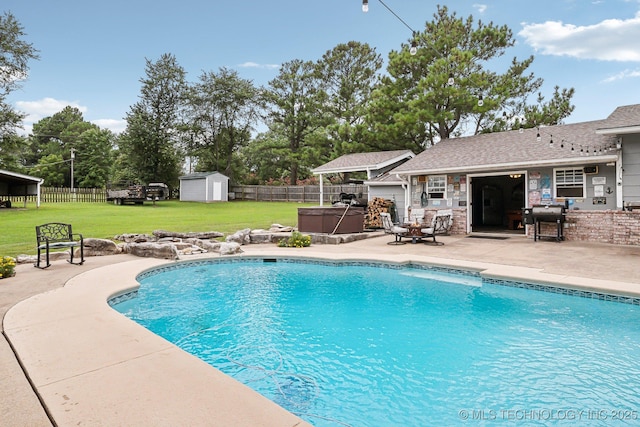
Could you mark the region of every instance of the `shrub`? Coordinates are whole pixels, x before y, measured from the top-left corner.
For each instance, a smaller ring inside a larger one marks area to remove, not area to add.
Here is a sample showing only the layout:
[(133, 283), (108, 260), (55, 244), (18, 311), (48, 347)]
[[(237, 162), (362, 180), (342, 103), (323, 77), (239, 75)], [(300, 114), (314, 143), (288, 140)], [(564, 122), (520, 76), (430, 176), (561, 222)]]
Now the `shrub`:
[(289, 238), (280, 240), (278, 244), (279, 247), (298, 247), (298, 248), (310, 246), (311, 242), (311, 238), (309, 235), (305, 235), (297, 231), (294, 231)]
[(6, 256), (0, 257), (0, 279), (3, 278), (12, 277), (15, 273), (15, 268), (16, 262), (14, 258)]

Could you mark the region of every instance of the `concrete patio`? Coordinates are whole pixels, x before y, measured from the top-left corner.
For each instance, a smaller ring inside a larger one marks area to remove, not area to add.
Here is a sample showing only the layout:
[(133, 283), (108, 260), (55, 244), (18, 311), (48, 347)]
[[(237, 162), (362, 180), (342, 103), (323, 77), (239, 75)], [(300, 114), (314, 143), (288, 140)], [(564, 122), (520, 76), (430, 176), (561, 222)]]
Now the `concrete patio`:
[[(105, 301), (112, 295), (135, 287), (135, 275), (147, 268), (171, 262), (123, 255), (88, 258), (84, 265), (78, 267), (59, 260), (46, 270), (35, 269), (32, 265), (18, 265), (16, 277), (0, 280), (0, 314), (3, 336), (0, 340), (0, 426), (138, 425), (235, 425), (294, 426), (307, 424), (258, 395), (110, 309)], [(321, 257), (331, 259), (372, 259), (396, 262), (411, 261), (476, 270), (490, 276), (594, 290), (615, 294), (640, 296), (640, 247), (576, 242), (533, 241), (522, 236), (510, 236), (504, 239), (457, 236), (440, 236), (443, 246), (423, 244), (387, 245), (394, 237), (376, 232), (367, 239), (340, 245), (315, 245), (305, 249), (279, 248), (272, 244), (243, 246), (244, 255)], [(28, 380), (23, 368), (30, 374)]]

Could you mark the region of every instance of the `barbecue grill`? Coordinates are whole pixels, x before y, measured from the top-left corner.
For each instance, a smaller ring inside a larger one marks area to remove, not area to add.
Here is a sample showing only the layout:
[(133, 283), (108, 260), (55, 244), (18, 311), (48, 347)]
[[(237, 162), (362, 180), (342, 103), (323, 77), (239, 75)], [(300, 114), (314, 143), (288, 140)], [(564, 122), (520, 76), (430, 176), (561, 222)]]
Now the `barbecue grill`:
[[(563, 231), (563, 226), (566, 214), (566, 205), (535, 205), (531, 207), (530, 213), (534, 226), (534, 241), (535, 241), (542, 237), (553, 238), (557, 241), (561, 241), (564, 240)], [(541, 234), (541, 227), (542, 223), (556, 223), (556, 234)]]

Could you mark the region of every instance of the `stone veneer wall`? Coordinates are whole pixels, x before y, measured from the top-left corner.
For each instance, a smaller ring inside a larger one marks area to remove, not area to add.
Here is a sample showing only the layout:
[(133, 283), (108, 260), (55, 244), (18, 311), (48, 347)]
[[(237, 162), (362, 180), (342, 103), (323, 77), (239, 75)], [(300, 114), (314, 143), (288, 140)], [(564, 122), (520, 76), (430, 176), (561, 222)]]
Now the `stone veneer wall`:
[[(563, 233), (566, 241), (586, 241), (625, 245), (640, 245), (640, 211), (604, 210), (599, 211), (571, 210), (567, 212)], [(542, 223), (542, 234), (554, 233), (555, 225)], [(534, 230), (532, 226), (527, 226), (527, 235), (532, 238)]]

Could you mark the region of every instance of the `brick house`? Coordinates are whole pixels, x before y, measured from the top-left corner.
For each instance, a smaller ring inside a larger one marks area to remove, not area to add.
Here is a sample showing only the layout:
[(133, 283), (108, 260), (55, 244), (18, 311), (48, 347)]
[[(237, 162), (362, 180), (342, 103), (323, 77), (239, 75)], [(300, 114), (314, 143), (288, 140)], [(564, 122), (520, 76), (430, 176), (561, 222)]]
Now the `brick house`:
[(568, 207), (563, 236), (568, 240), (587, 240), (619, 244), (640, 244), (640, 104), (618, 107), (607, 119), (594, 121), (486, 134), (443, 140), (393, 169), (390, 173), (403, 183), (406, 192), (404, 209), (420, 207), (433, 211), (446, 208), (454, 210), (454, 224), (453, 233), (504, 232), (532, 234), (531, 226), (521, 226), (522, 208), (543, 204), (563, 204)]

